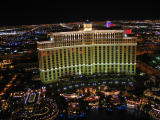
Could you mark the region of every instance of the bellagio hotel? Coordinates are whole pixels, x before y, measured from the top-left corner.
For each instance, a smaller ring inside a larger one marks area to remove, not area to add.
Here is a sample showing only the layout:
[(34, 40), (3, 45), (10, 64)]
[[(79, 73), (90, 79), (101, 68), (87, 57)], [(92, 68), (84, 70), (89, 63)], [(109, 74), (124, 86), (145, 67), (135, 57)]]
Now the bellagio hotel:
[(136, 71), (136, 38), (132, 37), (124, 37), (125, 31), (123, 30), (92, 30), (92, 24), (86, 23), (88, 24), (84, 24), (84, 29), (80, 31), (65, 32), (51, 33), (49, 34), (50, 38), (50, 41), (37, 42), (38, 48), (39, 66), (41, 82), (46, 83), (50, 83), (56, 81), (65, 76), (72, 75), (79, 75), (83, 74), (90, 75), (100, 73), (123, 73), (131, 75), (134, 75)]

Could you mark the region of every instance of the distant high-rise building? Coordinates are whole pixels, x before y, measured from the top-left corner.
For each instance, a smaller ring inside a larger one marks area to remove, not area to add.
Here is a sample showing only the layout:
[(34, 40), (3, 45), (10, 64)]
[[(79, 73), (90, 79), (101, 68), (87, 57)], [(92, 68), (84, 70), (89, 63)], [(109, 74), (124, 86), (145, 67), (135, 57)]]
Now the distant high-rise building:
[(52, 40), (48, 41), (38, 42), (38, 51), (39, 61), (40, 77), (43, 83), (50, 83), (56, 81), (61, 77), (69, 75), (75, 75), (88, 74), (86, 75), (101, 73), (106, 73), (110, 72), (119, 73), (123, 73), (133, 75), (136, 73), (136, 45), (137, 45), (135, 37), (124, 37), (125, 31), (123, 30), (92, 30), (92, 24), (86, 23), (84, 26), (84, 30), (80, 31), (65, 32), (51, 33), (49, 35)]

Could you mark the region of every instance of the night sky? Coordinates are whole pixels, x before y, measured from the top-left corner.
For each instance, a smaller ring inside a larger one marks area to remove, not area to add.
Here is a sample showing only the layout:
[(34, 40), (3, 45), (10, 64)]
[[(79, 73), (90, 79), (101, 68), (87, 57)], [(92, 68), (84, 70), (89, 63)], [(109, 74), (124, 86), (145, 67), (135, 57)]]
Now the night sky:
[[(91, 21), (105, 20), (124, 19), (132, 20), (135, 19), (160, 19), (160, 12), (159, 8), (158, 3), (148, 3), (146, 0), (146, 3), (142, 3), (134, 1), (130, 1), (126, 2), (116, 3), (116, 1), (111, 2), (106, 0), (107, 1), (98, 1), (94, 2), (80, 1), (75, 0), (74, 2), (68, 1), (63, 2), (65, 1), (54, 2), (50, 2), (46, 0), (35, 2), (31, 2), (23, 1), (20, 3), (13, 1), (12, 4), (10, 0), (9, 3), (7, 3), (1, 4), (0, 11), (1, 15), (0, 20), (0, 26), (9, 25), (31, 24), (37, 24), (54, 23), (65, 22), (80, 21), (84, 21), (88, 19)], [(46, 3), (44, 2), (47, 1)]]

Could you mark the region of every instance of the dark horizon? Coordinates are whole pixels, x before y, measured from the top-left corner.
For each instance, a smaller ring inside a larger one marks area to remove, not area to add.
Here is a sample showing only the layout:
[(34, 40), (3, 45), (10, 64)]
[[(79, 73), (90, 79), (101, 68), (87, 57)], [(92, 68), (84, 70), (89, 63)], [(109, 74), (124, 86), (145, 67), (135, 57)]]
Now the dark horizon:
[(32, 3), (27, 4), (12, 6), (3, 6), (0, 8), (1, 14), (0, 26), (9, 26), (20, 25), (45, 24), (65, 22), (75, 22), (84, 21), (88, 19), (91, 21), (95, 21), (116, 20), (142, 20), (149, 19), (153, 20), (156, 19), (160, 19), (160, 16), (158, 12), (158, 6), (154, 5), (151, 3), (147, 4), (135, 3), (126, 3), (128, 4), (122, 3), (120, 4), (116, 3), (116, 4), (109, 2), (111, 3), (100, 3), (102, 2), (94, 3), (87, 2), (83, 3), (69, 3), (71, 2), (63, 3), (57, 2), (53, 4), (49, 3), (42, 3), (41, 5), (35, 4), (30, 4)]
[(33, 16), (29, 17), (17, 18), (12, 18), (12, 20), (10, 21), (7, 19), (1, 20), (0, 25), (1, 26), (9, 26), (26, 25), (31, 25), (48, 24), (54, 24), (64, 22), (64, 23), (67, 22), (65, 23), (74, 22), (82, 22), (87, 20), (94, 21), (99, 21), (116, 20), (160, 20), (160, 17), (155, 16), (157, 17), (143, 16), (144, 17), (138, 16), (133, 16), (131, 17), (127, 15), (122, 17), (112, 16), (84, 16), (86, 15), (82, 16), (66, 17), (63, 16), (62, 18), (61, 16), (50, 17), (40, 18), (42, 17), (33, 18)]

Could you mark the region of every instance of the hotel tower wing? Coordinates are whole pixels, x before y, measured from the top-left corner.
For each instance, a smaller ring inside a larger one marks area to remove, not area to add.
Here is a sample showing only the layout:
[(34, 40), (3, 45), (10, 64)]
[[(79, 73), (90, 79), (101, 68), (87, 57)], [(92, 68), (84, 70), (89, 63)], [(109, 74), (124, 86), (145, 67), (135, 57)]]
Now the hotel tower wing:
[(38, 50), (39, 64), (40, 76), (42, 83), (49, 83), (53, 82), (58, 81), (60, 77), (71, 75), (78, 75), (85, 74), (90, 75), (100, 73), (123, 73), (133, 75), (136, 73), (136, 45), (137, 45), (135, 37), (124, 37), (125, 31), (123, 30), (92, 30), (92, 24), (84, 24), (84, 30), (80, 31), (65, 32), (51, 33), (49, 35), (50, 37), (50, 41), (37, 42)]

